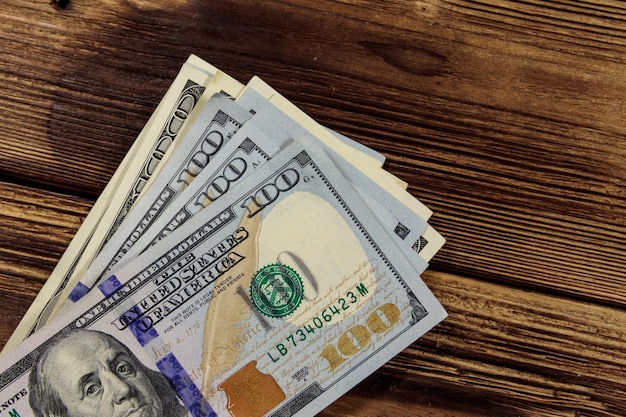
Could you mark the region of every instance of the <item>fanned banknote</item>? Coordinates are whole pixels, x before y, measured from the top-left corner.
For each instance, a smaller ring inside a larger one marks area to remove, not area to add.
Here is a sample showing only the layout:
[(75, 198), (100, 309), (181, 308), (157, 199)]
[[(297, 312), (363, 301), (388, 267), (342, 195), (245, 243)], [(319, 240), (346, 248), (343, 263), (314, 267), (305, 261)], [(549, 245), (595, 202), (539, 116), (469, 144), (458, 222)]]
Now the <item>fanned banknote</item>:
[[(326, 155), (295, 142), (244, 180), (229, 198), (218, 200), (121, 269), (65, 312), (5, 357), (0, 373), (0, 402), (19, 394), (12, 406), (20, 416), (36, 415), (31, 411), (50, 408), (50, 396), (61, 387), (77, 387), (60, 393), (57, 400), (72, 408), (98, 403), (105, 411), (109, 400), (132, 416), (190, 415), (195, 416), (310, 416), (318, 412), (442, 320), (446, 314), (412, 266), (342, 174)], [(141, 382), (143, 386), (111, 398), (102, 394)], [(45, 379), (52, 389), (46, 396), (36, 387)], [(72, 371), (51, 376), (45, 373), (62, 369), (72, 363)], [(160, 388), (154, 373), (163, 375), (169, 384)]]
[[(385, 156), (319, 124), (256, 76), (245, 86), (192, 54), (142, 131), (60, 262), (48, 289), (42, 293), (3, 353), (0, 365), (0, 402), (8, 415), (46, 417), (96, 415), (127, 417), (272, 417), (314, 415), (444, 319), (446, 312), (419, 277), (445, 240), (428, 222), (432, 212), (406, 191), (406, 183), (382, 169)], [(73, 290), (74, 302), (58, 303)]]
[(309, 116), (259, 78), (254, 76), (242, 92), (242, 94), (251, 89), (257, 94), (266, 99), (268, 103), (277, 107), (292, 119), (334, 151), (344, 158), (351, 164), (359, 168), (365, 174), (387, 190), (424, 220), (428, 220), (433, 212), (419, 201), (405, 192), (406, 183), (381, 168), (378, 160), (362, 153), (357, 153), (349, 146), (316, 122)]
[[(82, 275), (79, 282), (69, 295), (70, 302), (74, 302), (83, 296), (99, 281), (106, 278), (106, 274), (132, 250), (130, 258), (138, 253), (138, 248), (132, 249), (136, 242), (145, 234), (154, 238), (152, 225), (183, 189), (183, 185), (187, 186), (200, 172), (205, 170), (209, 160), (216, 156), (221, 148), (226, 142), (226, 135), (212, 127), (205, 119), (215, 117), (214, 112), (221, 107), (229, 107), (233, 112), (236, 106), (233, 102), (228, 106), (222, 103), (226, 100), (223, 96), (210, 99), (185, 133), (181, 134), (177, 147), (166, 163), (163, 173), (151, 179), (144, 196), (135, 206), (116, 231)], [(278, 141), (288, 140), (284, 136), (292, 137), (307, 134), (307, 130), (293, 121), (289, 132), (281, 132), (281, 127), (277, 124), (271, 128), (258, 126), (258, 130), (265, 130)], [(350, 149), (352, 155), (359, 155), (363, 158), (380, 163), (381, 159), (377, 153), (366, 150), (361, 146), (345, 137), (338, 137), (338, 142)], [(185, 179), (178, 178), (190, 169), (190, 164), (195, 168), (194, 175), (187, 174)], [(250, 118), (251, 114), (244, 117), (240, 110), (236, 119), (242, 120)], [(268, 103), (267, 111), (273, 110), (280, 111), (275, 106)], [(260, 110), (258, 105), (249, 111), (255, 115)], [(202, 147), (208, 147), (207, 151), (202, 151)], [(261, 97), (256, 100), (264, 102)], [(223, 111), (218, 114), (229, 114)], [(140, 249), (146, 247), (140, 245)]]

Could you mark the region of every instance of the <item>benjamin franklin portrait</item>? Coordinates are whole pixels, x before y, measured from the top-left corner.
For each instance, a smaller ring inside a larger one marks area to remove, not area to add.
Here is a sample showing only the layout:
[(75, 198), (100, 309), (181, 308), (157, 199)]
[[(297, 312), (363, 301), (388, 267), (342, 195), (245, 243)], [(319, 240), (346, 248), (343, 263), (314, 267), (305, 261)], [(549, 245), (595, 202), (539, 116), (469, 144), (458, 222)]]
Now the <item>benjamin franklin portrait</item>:
[(76, 329), (58, 334), (36, 358), (29, 377), (29, 404), (37, 417), (182, 417), (188, 415), (186, 408), (182, 405), (168, 380), (162, 374), (143, 365), (127, 347), (110, 335), (92, 330)]

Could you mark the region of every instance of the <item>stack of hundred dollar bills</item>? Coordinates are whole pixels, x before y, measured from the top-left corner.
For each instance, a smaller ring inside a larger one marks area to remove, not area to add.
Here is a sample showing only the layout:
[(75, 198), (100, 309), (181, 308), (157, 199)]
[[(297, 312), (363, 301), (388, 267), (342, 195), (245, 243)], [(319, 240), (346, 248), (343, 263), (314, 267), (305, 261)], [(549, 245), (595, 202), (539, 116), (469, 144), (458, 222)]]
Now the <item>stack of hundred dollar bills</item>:
[(124, 417), (229, 416), (238, 417), (315, 415), (445, 318), (446, 312), (419, 277), (445, 240), (427, 223), (432, 212), (406, 191), (406, 184), (383, 169), (384, 156), (317, 123), (258, 77), (244, 85), (192, 54), (183, 67), (76, 234), (62, 258), (4, 350), (1, 359), (0, 412), (13, 416)]

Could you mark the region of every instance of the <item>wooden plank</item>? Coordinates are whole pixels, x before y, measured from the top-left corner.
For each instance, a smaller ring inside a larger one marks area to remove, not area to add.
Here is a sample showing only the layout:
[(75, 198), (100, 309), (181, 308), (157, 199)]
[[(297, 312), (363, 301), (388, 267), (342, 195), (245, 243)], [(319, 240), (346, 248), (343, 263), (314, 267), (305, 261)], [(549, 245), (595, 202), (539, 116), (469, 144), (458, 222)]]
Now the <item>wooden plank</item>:
[[(43, 4), (22, 6), (15, 2), (4, 10), (3, 47), (6, 52), (3, 83), (10, 120), (23, 122), (28, 111), (39, 112), (15, 133), (22, 141), (9, 137), (13, 159), (34, 159), (38, 156), (19, 143), (33, 141), (61, 143), (86, 139), (84, 150), (70, 142), (61, 151), (73, 166), (61, 179), (80, 189), (90, 185), (76, 185), (76, 169), (111, 172), (111, 162), (118, 161), (189, 51), (202, 55), (244, 81), (254, 74), (264, 75), (295, 101), (315, 108), (321, 117), (341, 124), (346, 115), (335, 110), (352, 102), (355, 116), (372, 113), (383, 100), (398, 102), (384, 111), (388, 127), (403, 121), (411, 126), (417, 117), (440, 122), (442, 115), (468, 136), (515, 121), (519, 114), (536, 116), (518, 122), (551, 130), (550, 122), (574, 122), (574, 127), (600, 127), (623, 136), (625, 123), (619, 115), (625, 83), (623, 79), (623, 45), (618, 42), (624, 34), (616, 23), (621, 17), (620, 9), (609, 9), (597, 18), (592, 11), (586, 20), (570, 11), (517, 2), (498, 7), (474, 2), (423, 2), (416, 4), (389, 2), (377, 7), (376, 3), (294, 2), (271, 3), (265, 6), (243, 1), (197, 6), (183, 3), (172, 9), (133, 2), (115, 7), (105, 3), (95, 5), (74, 1), (68, 9), (58, 12)], [(501, 109), (500, 120), (482, 117), (482, 122), (466, 128), (467, 121), (493, 109)], [(544, 31), (528, 39), (533, 15), (550, 15), (538, 23)], [(174, 35), (167, 26), (178, 19), (184, 25)], [(393, 136), (412, 138), (415, 131), (385, 132)], [(167, 52), (178, 59), (163, 60), (164, 45), (173, 48)], [(36, 61), (18, 53), (26, 48), (38, 57)], [(461, 113), (457, 106), (474, 108), (474, 114)], [(439, 105), (424, 107), (422, 101), (437, 99)], [(102, 38), (100, 52), (88, 45)], [(585, 39), (591, 34), (598, 35), (590, 41), (574, 43), (572, 39)], [(186, 27), (184, 23), (191, 13), (199, 17)], [(205, 44), (216, 36), (219, 49)], [(82, 162), (70, 154), (73, 149), (81, 152)], [(435, 122), (430, 130), (450, 129)], [(292, 19), (273, 21), (281, 13)], [(320, 30), (320, 21), (333, 30)], [(30, 172), (16, 163), (11, 168)], [(563, 20), (565, 24), (551, 26), (550, 22)], [(577, 154), (582, 155), (589, 148), (583, 145)], [(373, 89), (381, 85), (384, 96)], [(154, 26), (161, 17), (163, 28)], [(281, 47), (293, 52), (286, 57)], [(555, 99), (560, 103), (555, 116)], [(420, 101), (413, 101), (420, 95), (427, 95)], [(45, 166), (47, 158), (36, 162)]]
[(0, 181), (0, 295), (3, 301), (3, 319), (0, 328), (0, 349), (4, 345), (36, 296), (82, 222), (92, 204), (89, 200)]
[[(6, 175), (40, 184), (97, 195), (103, 188), (167, 87), (175, 72), (153, 89), (155, 75), (141, 69), (142, 65), (126, 54), (128, 65), (118, 66), (97, 47), (100, 39), (109, 37), (109, 32), (123, 29), (115, 27), (116, 21), (105, 3), (98, 8), (81, 7), (88, 15), (77, 15), (56, 10), (45, 2), (13, 2), (1, 11), (0, 47), (3, 52), (2, 76), (0, 83), (3, 93), (1, 100), (3, 122), (7, 123), (7, 139), (0, 144), (0, 166)], [(89, 33), (99, 35), (88, 40), (89, 45), (80, 45), (75, 42)], [(99, 19), (109, 24), (108, 30), (95, 23)], [(178, 60), (171, 67), (182, 65), (183, 60)]]

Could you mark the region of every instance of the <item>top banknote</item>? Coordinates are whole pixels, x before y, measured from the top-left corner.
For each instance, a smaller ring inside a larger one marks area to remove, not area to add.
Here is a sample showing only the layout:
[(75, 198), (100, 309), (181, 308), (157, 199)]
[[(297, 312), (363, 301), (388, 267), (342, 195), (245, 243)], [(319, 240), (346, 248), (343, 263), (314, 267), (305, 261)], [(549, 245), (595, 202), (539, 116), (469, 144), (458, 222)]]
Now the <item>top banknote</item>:
[[(0, 368), (0, 403), (7, 404), (7, 412), (16, 416), (114, 416), (127, 417), (186, 416), (255, 417), (268, 416), (310, 416), (320, 411), (445, 318), (445, 311), (420, 278), (427, 261), (399, 246), (397, 235), (386, 219), (414, 215), (417, 223), (426, 225), (412, 210), (384, 203), (400, 192), (383, 193), (384, 175), (358, 172), (349, 155), (313, 125), (298, 131), (284, 125), (269, 146), (273, 134), (265, 119), (250, 117), (233, 137), (224, 154), (198, 178), (209, 183), (233, 160), (240, 148), (255, 155), (256, 168), (218, 197), (213, 193), (180, 193), (202, 195), (201, 207), (183, 223), (111, 268), (110, 274), (16, 348), (3, 356)], [(172, 203), (175, 212), (187, 204), (186, 196), (181, 203)], [(242, 172), (247, 159), (239, 156), (237, 168)], [(392, 207), (383, 220), (376, 210)], [(220, 101), (220, 97), (211, 97), (207, 108)], [(195, 123), (212, 123), (199, 116)], [(263, 158), (261, 149), (272, 149)]]

